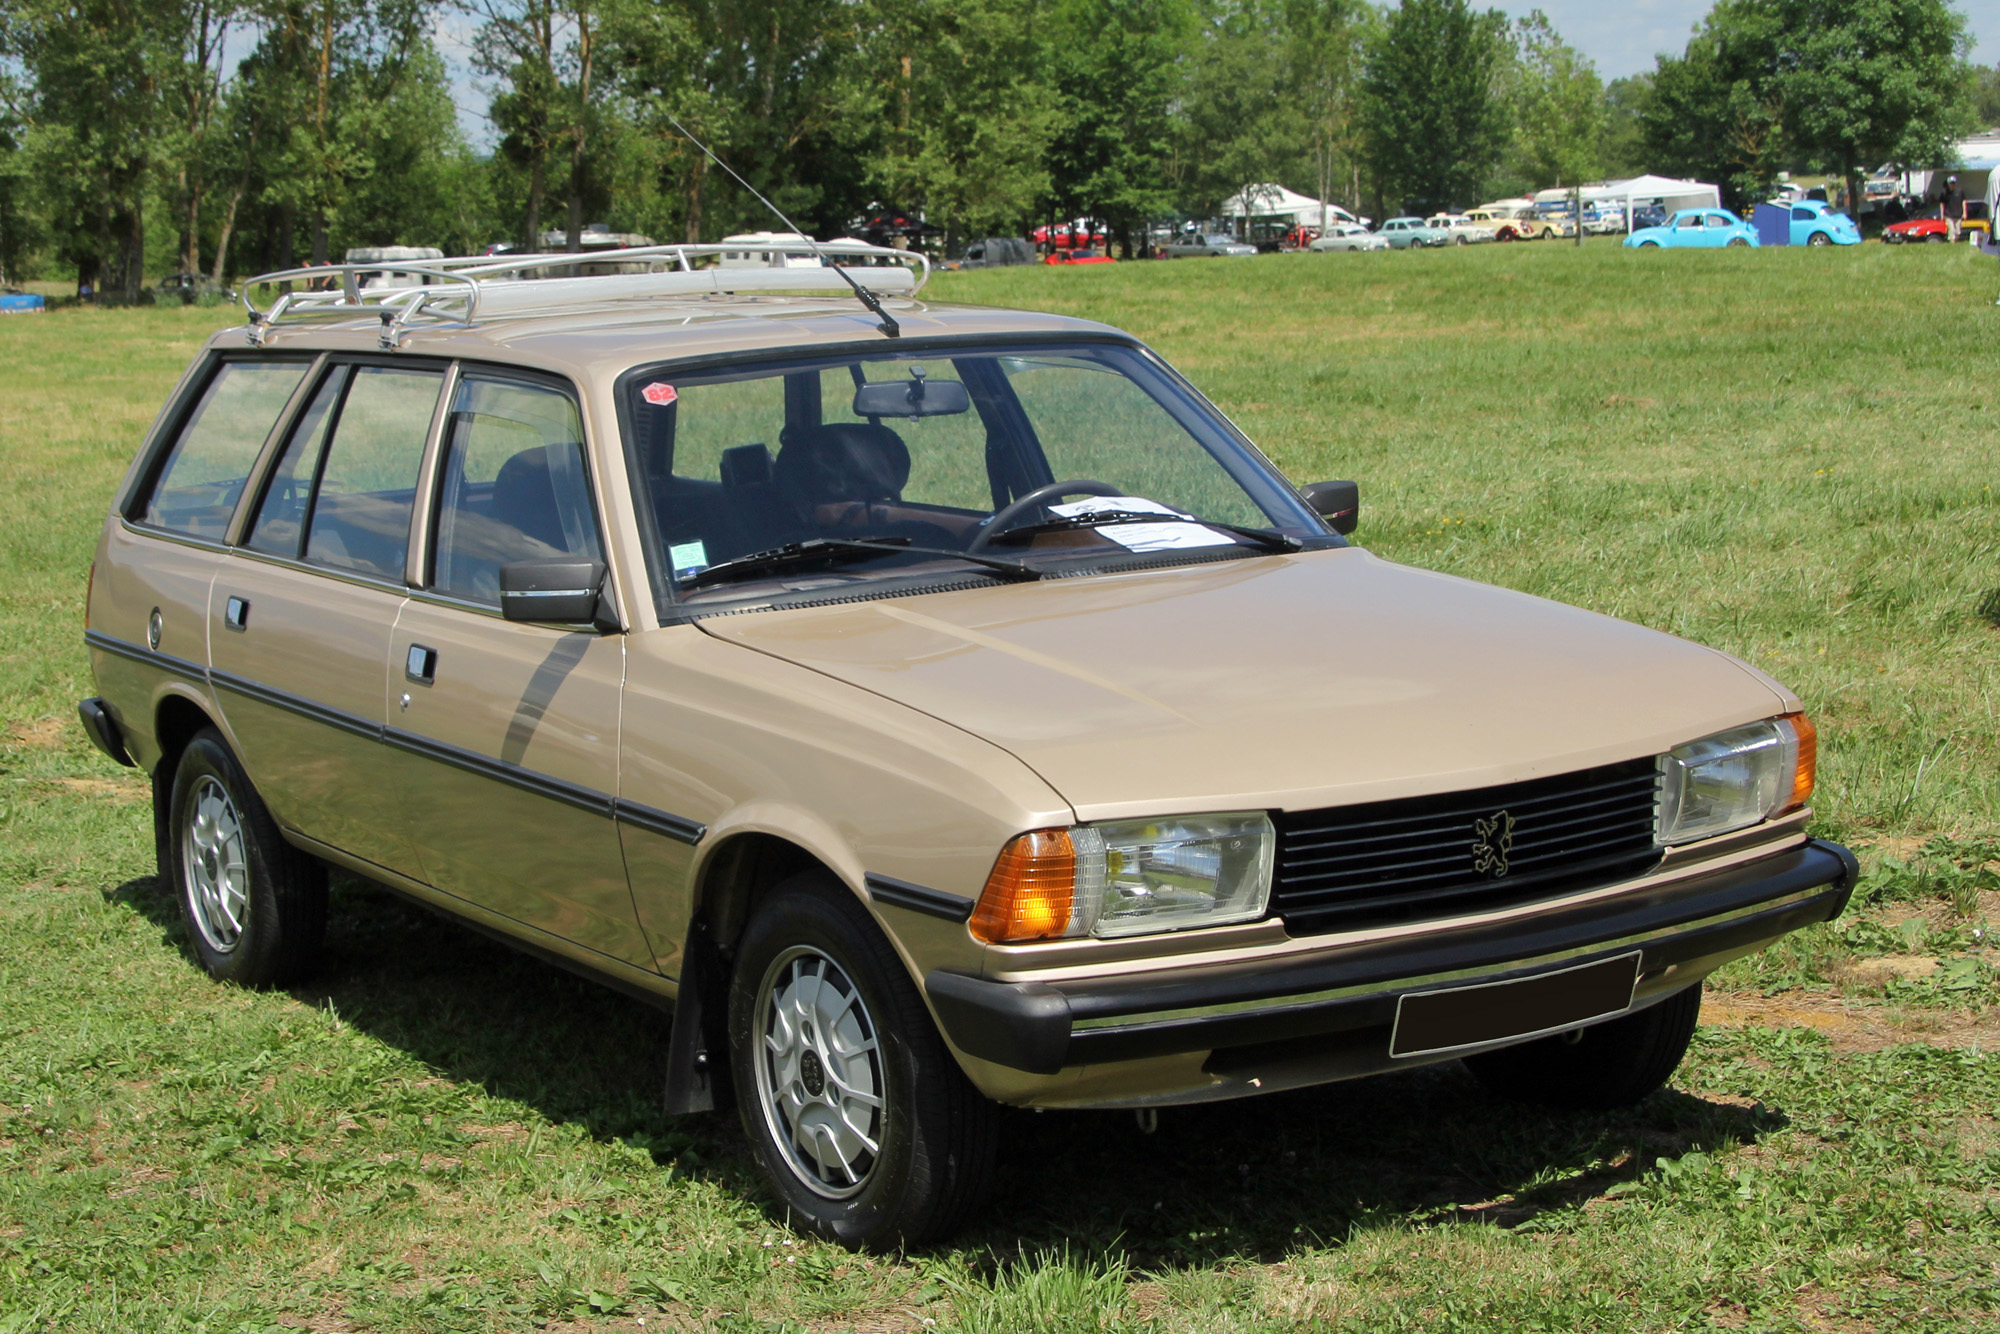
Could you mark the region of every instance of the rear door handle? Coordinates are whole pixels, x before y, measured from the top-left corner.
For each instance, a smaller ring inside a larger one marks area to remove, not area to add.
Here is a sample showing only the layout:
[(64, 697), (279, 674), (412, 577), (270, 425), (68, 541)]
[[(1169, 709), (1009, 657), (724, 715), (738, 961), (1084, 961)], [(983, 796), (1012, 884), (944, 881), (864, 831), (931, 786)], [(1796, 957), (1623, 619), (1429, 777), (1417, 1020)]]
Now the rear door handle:
[(437, 651), (433, 648), (414, 643), (409, 646), (406, 657), (406, 679), (428, 686), (434, 683), (438, 659)]
[(232, 595), (227, 598), (225, 605), (224, 620), (226, 628), (239, 632), (246, 630), (250, 604), (248, 600), (239, 596)]

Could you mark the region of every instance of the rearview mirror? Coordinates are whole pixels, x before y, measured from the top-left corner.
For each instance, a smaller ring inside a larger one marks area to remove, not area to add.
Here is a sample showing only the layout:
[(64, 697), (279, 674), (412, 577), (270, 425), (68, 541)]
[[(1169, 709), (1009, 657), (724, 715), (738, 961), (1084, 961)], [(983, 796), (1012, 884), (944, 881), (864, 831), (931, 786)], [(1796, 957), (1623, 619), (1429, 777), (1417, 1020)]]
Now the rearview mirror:
[(969, 393), (962, 382), (914, 377), (909, 380), (871, 383), (857, 387), (852, 406), (853, 415), (864, 418), (897, 417), (912, 418), (963, 413), (970, 409)]
[(1350, 480), (1316, 482), (1300, 489), (1309, 506), (1318, 514), (1327, 520), (1329, 526), (1342, 535), (1352, 534), (1358, 524), (1359, 493), (1358, 484)]
[(502, 617), (508, 621), (575, 625), (588, 624), (604, 632), (620, 628), (603, 594), (606, 569), (603, 562), (592, 559), (556, 558), (507, 563), (498, 570)]

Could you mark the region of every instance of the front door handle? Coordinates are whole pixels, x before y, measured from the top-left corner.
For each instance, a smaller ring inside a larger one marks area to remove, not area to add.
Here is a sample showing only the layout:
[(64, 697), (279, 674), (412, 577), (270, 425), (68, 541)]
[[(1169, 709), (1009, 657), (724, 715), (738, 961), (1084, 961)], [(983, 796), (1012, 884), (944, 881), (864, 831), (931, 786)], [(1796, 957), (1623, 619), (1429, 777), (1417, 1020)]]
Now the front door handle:
[(438, 659), (437, 650), (413, 642), (409, 647), (406, 658), (406, 678), (420, 684), (429, 685), (434, 683)]
[(239, 632), (246, 631), (250, 604), (248, 600), (239, 596), (232, 595), (227, 598), (225, 605), (224, 620), (226, 628)]

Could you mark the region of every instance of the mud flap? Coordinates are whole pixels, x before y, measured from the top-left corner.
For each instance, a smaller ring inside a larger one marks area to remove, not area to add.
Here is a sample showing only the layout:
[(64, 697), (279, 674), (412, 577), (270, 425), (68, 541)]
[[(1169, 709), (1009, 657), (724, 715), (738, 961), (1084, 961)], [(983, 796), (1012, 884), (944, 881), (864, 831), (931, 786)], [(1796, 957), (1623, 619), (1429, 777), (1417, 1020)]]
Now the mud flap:
[(728, 970), (704, 922), (693, 923), (683, 951), (684, 964), (672, 1021), (665, 1093), (665, 1111), (675, 1115), (728, 1110), (734, 1105), (730, 1084), (726, 1024), (726, 986)]

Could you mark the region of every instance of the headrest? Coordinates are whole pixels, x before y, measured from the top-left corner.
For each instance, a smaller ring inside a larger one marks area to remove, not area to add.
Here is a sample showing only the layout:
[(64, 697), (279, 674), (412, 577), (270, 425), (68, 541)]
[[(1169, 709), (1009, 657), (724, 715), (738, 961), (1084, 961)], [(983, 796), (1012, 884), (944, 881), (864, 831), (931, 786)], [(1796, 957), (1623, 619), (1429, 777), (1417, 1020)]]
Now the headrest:
[(911, 465), (907, 446), (893, 430), (876, 424), (841, 423), (792, 432), (775, 461), (775, 482), (803, 512), (822, 504), (845, 502), (877, 503), (898, 500), (908, 479)]
[(719, 459), (719, 479), (725, 487), (739, 487), (769, 484), (773, 476), (773, 461), (768, 446), (761, 442), (724, 449)]
[(567, 551), (568, 545), (563, 530), (546, 447), (533, 447), (514, 454), (503, 464), (492, 485), (491, 516), (557, 551)]

